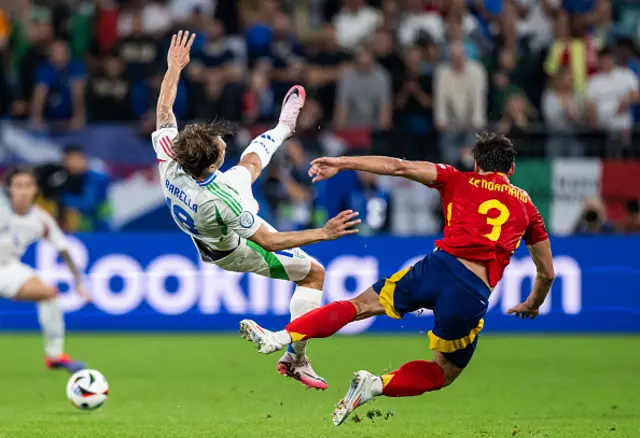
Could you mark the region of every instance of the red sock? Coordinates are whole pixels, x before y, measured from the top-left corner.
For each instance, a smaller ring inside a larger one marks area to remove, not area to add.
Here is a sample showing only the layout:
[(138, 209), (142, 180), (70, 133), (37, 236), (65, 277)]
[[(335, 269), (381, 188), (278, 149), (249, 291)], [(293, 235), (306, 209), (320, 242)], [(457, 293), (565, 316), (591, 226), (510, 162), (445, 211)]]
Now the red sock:
[(334, 334), (356, 318), (357, 311), (354, 305), (348, 301), (337, 301), (313, 310), (290, 322), (285, 328), (290, 335), (293, 342), (314, 338), (325, 338)]
[(424, 361), (412, 361), (403, 365), (396, 371), (382, 376), (383, 384), (383, 395), (391, 397), (402, 397), (417, 396), (429, 391), (437, 390), (443, 387), (444, 383), (444, 374), (442, 368), (434, 362)]

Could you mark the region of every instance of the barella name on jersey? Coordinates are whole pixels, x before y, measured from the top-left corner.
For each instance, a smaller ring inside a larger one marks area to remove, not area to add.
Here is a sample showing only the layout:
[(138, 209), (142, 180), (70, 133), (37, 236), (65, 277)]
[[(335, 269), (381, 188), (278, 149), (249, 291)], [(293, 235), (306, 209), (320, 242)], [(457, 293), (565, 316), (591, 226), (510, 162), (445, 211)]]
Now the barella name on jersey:
[(170, 194), (172, 194), (179, 200), (186, 205), (189, 209), (195, 213), (197, 213), (198, 208), (198, 204), (192, 204), (192, 199), (187, 196), (185, 192), (175, 185), (167, 178), (165, 182), (165, 187)]

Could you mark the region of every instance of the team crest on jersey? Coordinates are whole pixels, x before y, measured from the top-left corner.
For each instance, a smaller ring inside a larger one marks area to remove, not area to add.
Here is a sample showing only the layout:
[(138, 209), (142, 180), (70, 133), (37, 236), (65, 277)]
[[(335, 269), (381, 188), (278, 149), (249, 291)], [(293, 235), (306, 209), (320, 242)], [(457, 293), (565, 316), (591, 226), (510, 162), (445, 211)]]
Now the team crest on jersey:
[(255, 221), (255, 217), (252, 213), (248, 211), (244, 211), (240, 216), (240, 225), (244, 228), (250, 228), (254, 225)]

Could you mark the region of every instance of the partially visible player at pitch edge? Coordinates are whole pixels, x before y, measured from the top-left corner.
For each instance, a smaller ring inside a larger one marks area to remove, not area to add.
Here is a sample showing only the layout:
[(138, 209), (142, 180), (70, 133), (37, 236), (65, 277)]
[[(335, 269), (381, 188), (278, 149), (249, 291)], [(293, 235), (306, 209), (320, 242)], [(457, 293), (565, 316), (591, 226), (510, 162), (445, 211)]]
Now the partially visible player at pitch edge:
[(503, 135), (483, 134), (474, 145), (475, 172), (461, 172), (448, 165), (406, 161), (384, 157), (321, 158), (314, 161), (309, 174), (317, 181), (330, 178), (343, 170), (356, 170), (407, 178), (436, 189), (440, 192), (446, 220), (443, 239), (437, 241), (435, 250), (413, 266), (379, 281), (359, 296), (349, 301), (338, 301), (313, 311), (291, 322), (283, 331), (271, 332), (248, 320), (241, 321), (241, 335), (253, 341), (261, 353), (272, 353), (293, 342), (331, 336), (350, 322), (384, 314), (399, 320), (406, 313), (425, 308), (434, 310), (434, 328), (428, 334), (435, 361), (412, 361), (387, 374), (375, 375), (367, 371), (356, 372), (346, 396), (336, 405), (332, 421), (339, 426), (354, 409), (381, 395), (396, 397), (415, 396), (445, 387), (453, 382), (468, 364), (476, 348), (490, 294), (500, 279), (521, 239), (525, 241), (538, 271), (530, 297), (507, 312), (521, 318), (535, 318), (550, 289), (554, 276), (550, 244), (543, 220), (527, 193), (511, 184), (508, 177), (514, 173), (516, 151), (511, 141)]
[(20, 166), (8, 170), (5, 174), (5, 189), (7, 197), (0, 193), (0, 297), (13, 299), (17, 301), (36, 302), (38, 318), (44, 339), (45, 366), (50, 369), (65, 369), (73, 373), (86, 367), (84, 363), (73, 359), (64, 352), (65, 325), (63, 313), (56, 288), (43, 282), (35, 270), (20, 260), (30, 245), (38, 240), (48, 240), (58, 252), (72, 274), (75, 282), (75, 292), (85, 299), (90, 298), (83, 286), (83, 275), (69, 254), (67, 239), (52, 216), (42, 209), (35, 205), (38, 189), (36, 175), (32, 167)]
[[(219, 171), (224, 161), (226, 145), (222, 137), (231, 133), (230, 125), (224, 122), (188, 125), (183, 131), (178, 132), (176, 119), (172, 111), (181, 70), (190, 62), (189, 52), (196, 34), (181, 31), (173, 35), (167, 58), (168, 68), (163, 80), (157, 105), (157, 129), (152, 135), (153, 146), (157, 156), (162, 185), (170, 211), (179, 228), (191, 237), (202, 259), (229, 271), (254, 273), (271, 278), (292, 281), (297, 285), (290, 303), (291, 317), (296, 318), (320, 306), (324, 277), (324, 267), (297, 247), (356, 233), (352, 227), (358, 224), (357, 213), (348, 210), (331, 219), (323, 228), (293, 232), (278, 232), (257, 215), (259, 207), (253, 196), (251, 186), (283, 141), (293, 134), (298, 116), (305, 102), (305, 89), (300, 86), (293, 86), (285, 96), (277, 126), (254, 139), (245, 150), (238, 165), (223, 173)], [(327, 389), (327, 383), (313, 371), (306, 356), (306, 339), (293, 343), (278, 363), (278, 372), (293, 378), (312, 388)]]

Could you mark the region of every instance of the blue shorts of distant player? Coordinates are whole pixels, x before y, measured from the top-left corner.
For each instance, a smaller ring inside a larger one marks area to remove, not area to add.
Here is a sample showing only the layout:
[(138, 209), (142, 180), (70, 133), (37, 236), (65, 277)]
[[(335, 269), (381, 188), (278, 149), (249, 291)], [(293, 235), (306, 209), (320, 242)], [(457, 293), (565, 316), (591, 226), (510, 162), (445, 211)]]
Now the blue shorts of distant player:
[(400, 319), (404, 314), (425, 308), (433, 310), (435, 321), (433, 330), (428, 333), (431, 349), (442, 353), (459, 368), (464, 368), (469, 363), (477, 345), (479, 333), (485, 324), (483, 318), (488, 308), (488, 301), (491, 290), (483, 281), (453, 256), (441, 250), (436, 250), (411, 267), (398, 272), (388, 278), (379, 281), (372, 286), (379, 295), (379, 299), (389, 317)]

